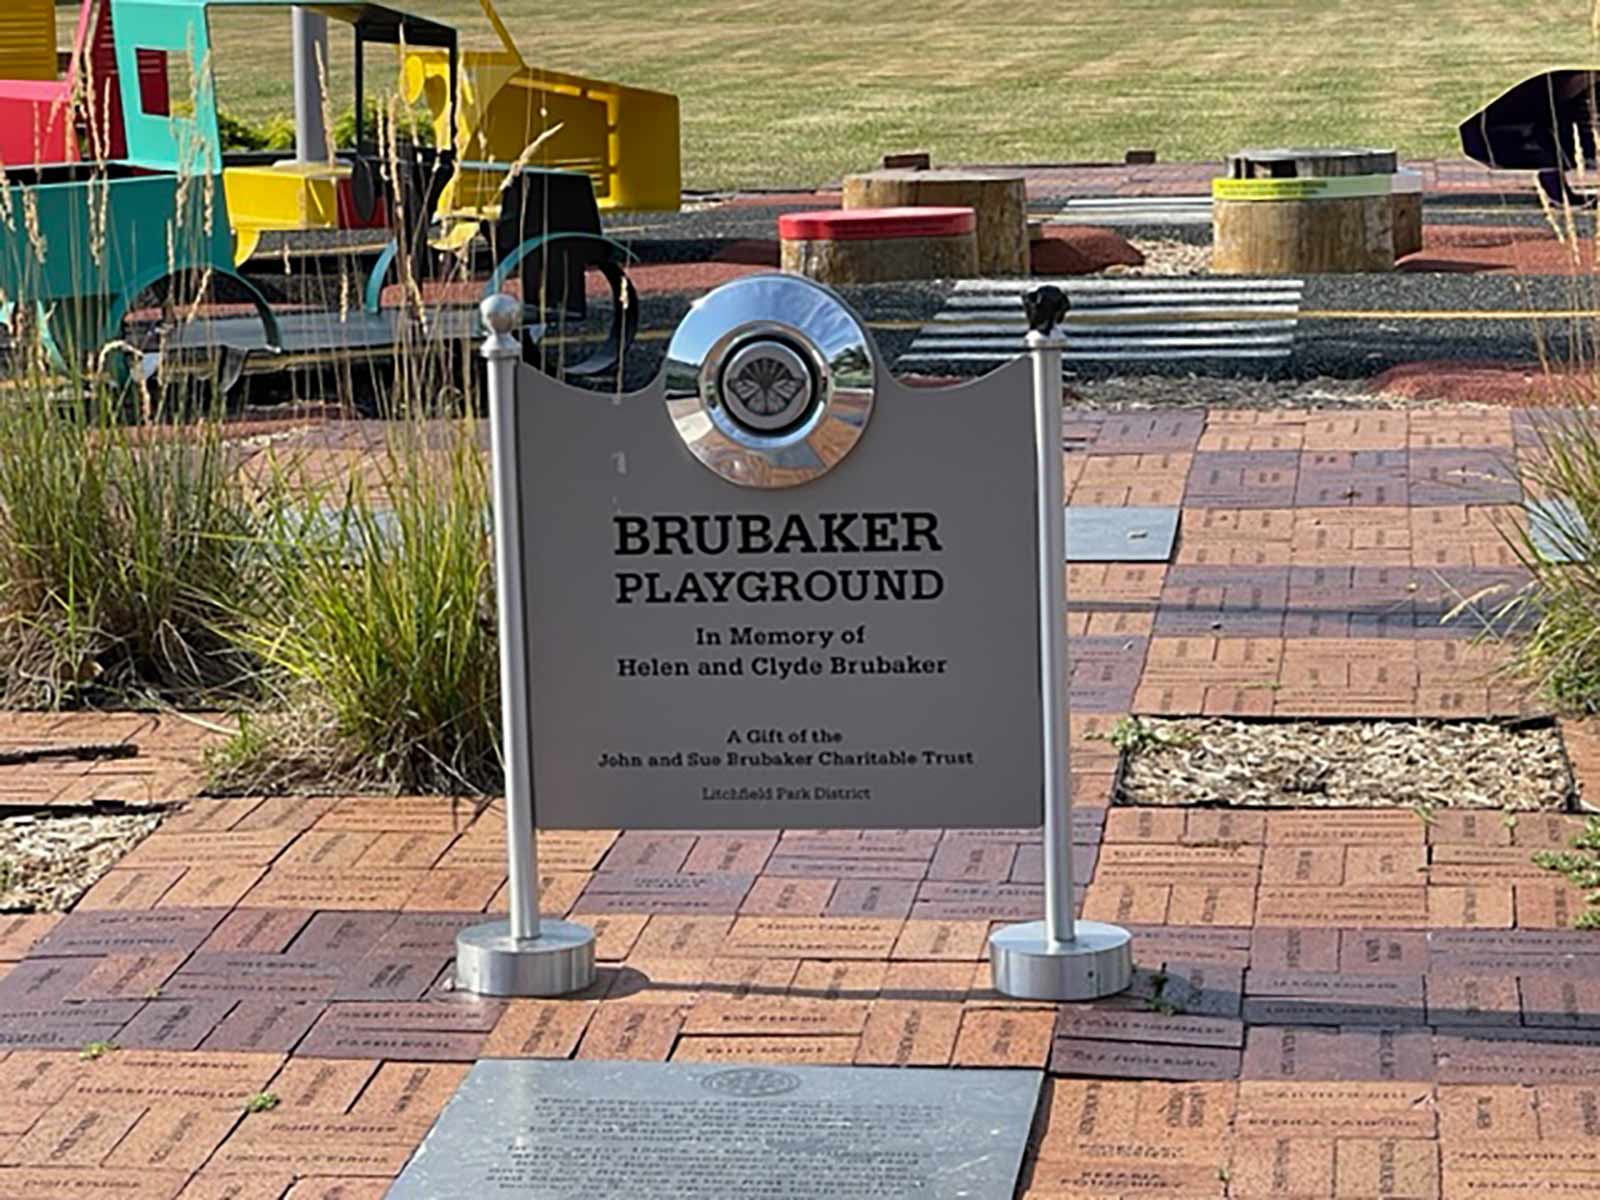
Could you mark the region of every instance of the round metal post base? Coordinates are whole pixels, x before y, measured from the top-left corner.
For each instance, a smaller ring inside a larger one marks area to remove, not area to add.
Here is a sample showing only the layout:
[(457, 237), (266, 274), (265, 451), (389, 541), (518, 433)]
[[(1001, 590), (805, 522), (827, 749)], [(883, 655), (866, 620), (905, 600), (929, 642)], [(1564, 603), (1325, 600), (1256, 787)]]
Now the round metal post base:
[(595, 977), (595, 935), (589, 928), (571, 922), (542, 918), (538, 938), (518, 940), (511, 937), (509, 920), (499, 920), (463, 929), (457, 936), (455, 977), (457, 990), (480, 995), (511, 997), (553, 997), (579, 991), (591, 985)]
[(1125, 990), (1131, 984), (1133, 971), (1131, 935), (1119, 926), (1081, 920), (1076, 922), (1074, 941), (1053, 944), (1046, 939), (1044, 921), (1007, 925), (991, 935), (989, 942), (994, 989), (1012, 998), (1060, 1001), (1084, 1001), (1105, 997)]

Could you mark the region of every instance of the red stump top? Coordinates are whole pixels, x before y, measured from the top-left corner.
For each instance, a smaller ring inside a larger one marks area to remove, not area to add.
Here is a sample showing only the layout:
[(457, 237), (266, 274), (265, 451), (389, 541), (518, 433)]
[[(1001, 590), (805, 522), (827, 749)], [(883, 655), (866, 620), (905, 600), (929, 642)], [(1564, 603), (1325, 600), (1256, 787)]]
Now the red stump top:
[(941, 237), (954, 236), (974, 232), (976, 227), (975, 211), (969, 207), (888, 207), (811, 211), (784, 215), (779, 218), (779, 233), (782, 240), (810, 240), (827, 241)]

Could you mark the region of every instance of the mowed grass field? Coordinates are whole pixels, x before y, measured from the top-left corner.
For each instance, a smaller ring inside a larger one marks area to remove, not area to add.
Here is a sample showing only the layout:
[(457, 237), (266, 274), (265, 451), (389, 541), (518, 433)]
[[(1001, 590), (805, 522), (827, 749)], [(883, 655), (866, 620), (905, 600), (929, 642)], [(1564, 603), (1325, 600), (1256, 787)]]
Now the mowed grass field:
[[(1056, 5), (974, 0), (605, 0), (598, 4), (503, 0), (501, 10), (528, 62), (674, 92), (681, 98), (685, 184), (696, 189), (817, 185), (873, 163), (884, 151), (926, 149), (945, 162), (1030, 162), (1119, 159), (1129, 147), (1154, 148), (1164, 159), (1215, 158), (1250, 144), (1389, 144), (1415, 156), (1457, 154), (1455, 127), (1462, 118), (1523, 76), (1551, 66), (1597, 64), (1590, 0), (1232, 0), (1226, 4), (1168, 0), (1071, 0)], [(213, 19), (220, 92), (226, 105), (251, 116), (287, 110), (289, 103), (288, 13), (226, 13)], [(495, 39), (475, 0), (409, 0), (418, 12), (457, 25), (465, 46), (492, 47)], [(347, 107), (347, 56), (335, 43), (332, 108)]]

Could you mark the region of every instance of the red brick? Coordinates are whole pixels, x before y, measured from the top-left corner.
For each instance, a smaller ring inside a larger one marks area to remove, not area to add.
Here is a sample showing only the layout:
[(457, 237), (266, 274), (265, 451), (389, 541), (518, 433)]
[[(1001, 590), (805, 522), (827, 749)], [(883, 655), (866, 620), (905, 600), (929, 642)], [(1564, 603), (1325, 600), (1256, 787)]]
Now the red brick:
[(739, 911), (741, 915), (768, 916), (821, 916), (836, 888), (836, 881), (829, 879), (809, 879), (789, 877), (761, 877), (756, 880), (742, 902)]
[(805, 1036), (860, 1035), (867, 1020), (869, 1005), (867, 1001), (825, 1000), (793, 996), (757, 996), (742, 999), (714, 996), (704, 997), (687, 1012), (684, 1025), (684, 1035), (718, 1035)]
[(849, 918), (819, 918), (739, 917), (734, 923), (725, 940), (723, 953), (734, 956), (758, 956), (812, 958), (889, 958), (904, 921)]
[(1521, 928), (1558, 929), (1571, 928), (1576, 918), (1588, 909), (1587, 891), (1564, 881), (1545, 883), (1519, 881), (1513, 885), (1515, 904), (1516, 925)]
[(482, 1047), (482, 1057), (569, 1058), (577, 1046), (596, 1007), (592, 1002), (564, 1000), (522, 1000), (512, 1002)]
[(113, 870), (108, 872), (86, 892), (75, 907), (80, 911), (111, 909), (150, 909), (187, 873), (184, 866), (150, 868), (139, 870)]
[(1336, 886), (1344, 883), (1345, 848), (1335, 845), (1305, 845), (1269, 846), (1262, 856), (1261, 879), (1265, 885)]
[(1113, 923), (1164, 924), (1167, 919), (1172, 889), (1168, 886), (1142, 882), (1113, 883), (1095, 882), (1088, 886), (1081, 914), (1083, 919)]
[(1326, 1197), (1333, 1192), (1335, 1143), (1330, 1139), (1283, 1135), (1270, 1138), (1242, 1137), (1234, 1142), (1228, 1182), (1229, 1195), (1240, 1200), (1266, 1200), (1277, 1197)]
[(1436, 1200), (1439, 1196), (1439, 1157), (1437, 1145), (1429, 1141), (1383, 1138), (1379, 1139), (1339, 1139), (1336, 1152), (1334, 1196), (1339, 1200), (1365, 1200), (1369, 1197), (1386, 1195), (1410, 1197), (1419, 1200)]
[(1347, 849), (1345, 865), (1345, 885), (1354, 887), (1412, 885), (1427, 878), (1427, 852), (1414, 844), (1391, 847), (1366, 845), (1352, 846)]
[(1055, 1013), (1050, 1010), (1010, 1008), (968, 1008), (964, 1013), (953, 1057), (954, 1065), (960, 1067), (1021, 1067), (1044, 1068), (1048, 1060), (1055, 1023)]
[(380, 1067), (351, 1110), (352, 1115), (377, 1121), (430, 1122), (456, 1091), (469, 1070), (464, 1064), (429, 1062), (386, 1062)]
[[(1517, 1085), (1464, 1084), (1460, 1085), (1441, 1085), (1438, 1089), (1440, 1137), (1446, 1141), (1483, 1140), (1537, 1140), (1539, 1130), (1534, 1088)], [(1547, 1088), (1539, 1090), (1542, 1102)]]
[(949, 1065), (963, 1016), (960, 1003), (935, 1003), (905, 1000), (879, 1000), (873, 1004), (856, 1053), (855, 1063), (862, 1065), (943, 1067)]
[(378, 1069), (377, 1061), (299, 1058), (289, 1061), (265, 1090), (277, 1096), (282, 1104), (295, 1111), (347, 1112)]
[(682, 1012), (679, 1008), (661, 1004), (629, 1004), (624, 1002), (601, 1005), (591, 1020), (575, 1057), (582, 1059), (664, 1061), (669, 1058), (683, 1022)]
[(1176, 884), (1172, 888), (1167, 920), (1171, 925), (1248, 926), (1253, 923), (1254, 913), (1255, 889), (1253, 885), (1233, 886), (1202, 884)]
[(980, 920), (958, 921), (908, 920), (904, 925), (891, 953), (891, 958), (902, 960), (942, 960), (973, 961), (986, 957), (989, 922)]
[(94, 1167), (100, 1165), (140, 1119), (141, 1109), (125, 1110), (97, 1104), (78, 1102), (62, 1102), (39, 1117), (30, 1130), (6, 1150), (3, 1159), (5, 1165)]
[(106, 1167), (127, 1169), (131, 1174), (148, 1170), (198, 1170), (238, 1123), (243, 1110), (230, 1110), (195, 1104), (187, 1105), (161, 1104), (148, 1109), (105, 1161)]
[(1509, 884), (1498, 885), (1428, 886), (1427, 891), (1428, 919), (1431, 928), (1511, 928), (1513, 923), (1512, 891)]
[(672, 1056), (673, 1061), (702, 1062), (745, 1062), (782, 1064), (847, 1065), (853, 1062), (858, 1042), (855, 1036), (828, 1036), (730, 1037), (712, 1036), (694, 1037), (684, 1036), (679, 1039)]
[(1106, 813), (1104, 840), (1108, 843), (1157, 844), (1177, 844), (1183, 841), (1185, 828), (1185, 813), (1182, 809), (1147, 808), (1114, 808)]

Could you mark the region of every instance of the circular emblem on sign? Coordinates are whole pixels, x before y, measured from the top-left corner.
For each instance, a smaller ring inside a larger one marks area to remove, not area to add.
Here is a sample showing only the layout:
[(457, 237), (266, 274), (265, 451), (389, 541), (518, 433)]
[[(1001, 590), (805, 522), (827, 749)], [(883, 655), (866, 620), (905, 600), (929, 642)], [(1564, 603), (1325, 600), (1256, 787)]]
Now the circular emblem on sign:
[(764, 1098), (783, 1094), (799, 1088), (802, 1082), (800, 1077), (789, 1072), (763, 1067), (751, 1067), (724, 1070), (701, 1079), (701, 1086), (711, 1092), (743, 1098)]
[(760, 434), (769, 434), (797, 424), (808, 414), (816, 391), (810, 368), (801, 353), (782, 341), (766, 338), (747, 342), (730, 355), (723, 369), (721, 392), (730, 414), (736, 422)]
[(694, 306), (675, 332), (666, 356), (666, 403), (678, 434), (698, 461), (727, 481), (746, 487), (775, 488), (803, 484), (829, 471), (852, 450), (862, 435), (873, 406), (876, 366), (871, 343), (857, 317), (827, 288), (796, 275), (749, 276), (714, 290)]

